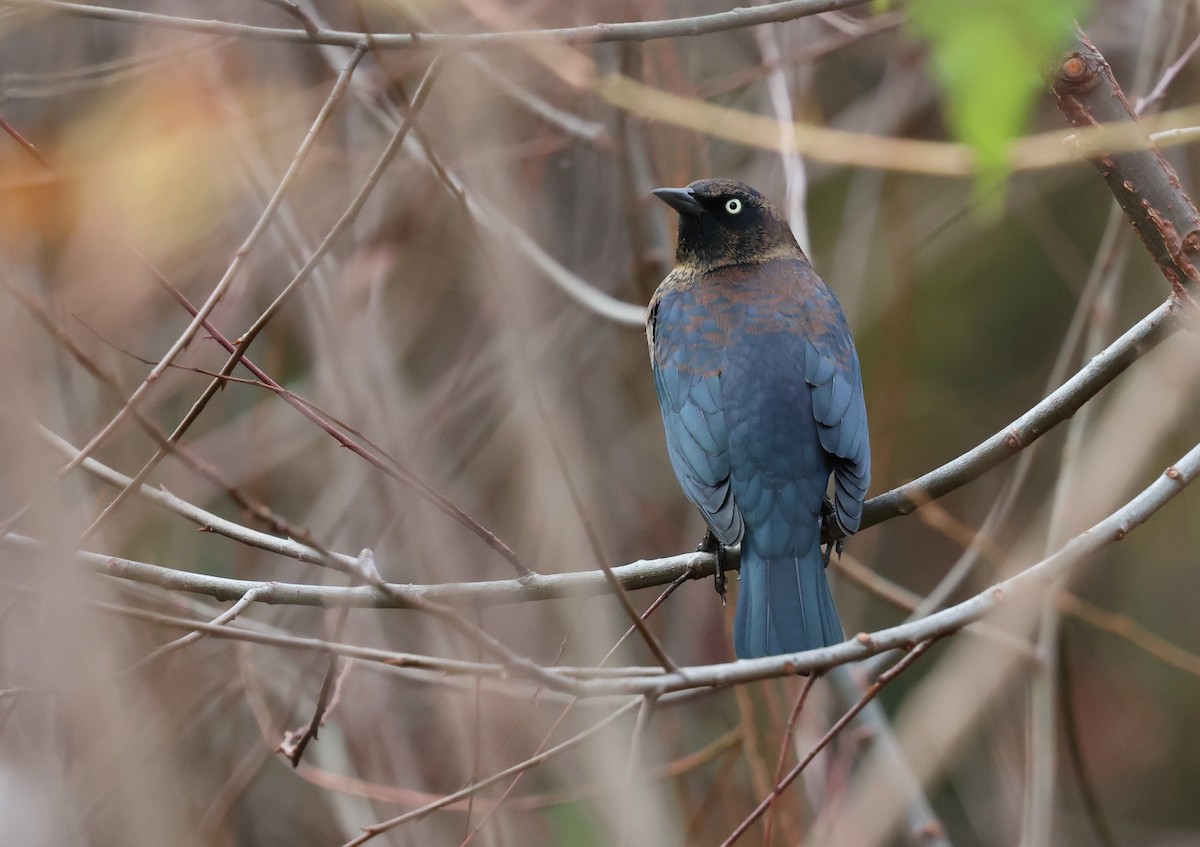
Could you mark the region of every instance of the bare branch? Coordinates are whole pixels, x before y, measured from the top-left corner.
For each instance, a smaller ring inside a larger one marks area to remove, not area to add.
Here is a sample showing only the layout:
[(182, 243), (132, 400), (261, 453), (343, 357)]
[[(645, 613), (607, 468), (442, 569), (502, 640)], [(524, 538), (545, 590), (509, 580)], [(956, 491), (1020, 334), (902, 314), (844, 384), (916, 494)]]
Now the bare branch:
[(490, 777), (475, 782), (465, 788), (447, 795), (431, 803), (383, 822), (366, 827), (363, 835), (346, 843), (343, 847), (356, 847), (385, 832), (410, 820), (419, 819), (440, 808), (450, 805), (483, 789), (541, 764), (568, 749), (572, 748), (642, 703), (642, 699), (633, 699), (588, 729), (559, 744)]
[[(1184, 283), (1200, 284), (1200, 272), (1195, 265), (1195, 257), (1200, 251), (1200, 213), (1181, 187), (1178, 176), (1146, 136), (1146, 150), (1115, 153), (1093, 148), (1089, 155), (1149, 251), (1171, 284), (1177, 296), (1190, 298), (1183, 288)], [(1063, 59), (1053, 80), (1053, 91), (1060, 107), (1072, 124), (1079, 127), (1096, 127), (1117, 122), (1134, 127), (1145, 136), (1131, 108), (1105, 59), (1083, 33), (1079, 31), (1076, 49)]]
[(917, 479), (867, 501), (864, 510), (863, 527), (869, 527), (900, 514), (908, 514), (930, 500), (936, 499), (972, 481), (1035, 441), (1055, 426), (1070, 417), (1092, 397), (1139, 358), (1179, 329), (1175, 301), (1168, 301), (1137, 323), (1056, 390), (1008, 426), (966, 453)]
[[(759, 149), (781, 151), (780, 130), (788, 131), (796, 151), (813, 159), (837, 165), (948, 177), (969, 177), (976, 173), (976, 151), (964, 143), (893, 137), (844, 130), (803, 122), (782, 125), (773, 117), (677, 94), (612, 72), (597, 79), (594, 90), (610, 104), (651, 121), (681, 127), (700, 134)], [(1014, 139), (1006, 165), (1013, 171), (1052, 169), (1096, 155), (1094, 151), (1135, 152), (1152, 148), (1153, 144), (1182, 143), (1195, 136), (1173, 133), (1159, 137), (1159, 133), (1178, 129), (1180, 124), (1195, 124), (1200, 112), (1195, 106), (1148, 118), (1141, 126), (1125, 121), (1085, 128), (1070, 136), (1056, 130)], [(1150, 127), (1156, 132), (1152, 137), (1145, 135)]]
[(770, 808), (775, 800), (829, 742), (849, 724), (851, 720), (877, 696), (881, 689), (911, 666), (937, 640), (937, 636), (913, 646), (904, 657), (891, 668), (879, 676), (858, 701), (822, 736), (805, 757), (784, 776), (764, 799), (722, 843), (721, 847), (729, 847), (766, 811)]
[[(208, 316), (232, 285), (250, 252), (266, 230), (285, 194), (308, 156), (320, 131), (327, 122), (335, 106), (345, 92), (350, 79), (366, 51), (365, 44), (359, 44), (346, 62), (269, 202), (214, 288), (185, 329), (113, 417), (80, 451), (77, 457), (60, 469), (55, 478), (60, 480), (74, 469), (109, 437), (126, 417), (144, 398), (155, 383), (190, 343)], [(156, 455), (155, 464), (168, 454), (160, 449)], [(167, 441), (172, 444), (183, 433), (174, 433)], [(119, 496), (106, 513), (124, 498)], [(136, 480), (141, 482), (153, 465)], [(50, 164), (39, 156), (39, 161), (49, 168)]]
[(631, 41), (639, 42), (665, 38), (690, 37), (795, 19), (864, 4), (868, 0), (790, 0), (706, 15), (664, 20), (598, 24), (583, 26), (520, 31), (464, 34), (416, 33), (369, 33), (343, 31), (308, 25), (303, 30), (268, 27), (213, 20), (207, 20), (53, 0), (0, 0), (0, 6), (58, 13), (99, 20), (211, 34), (296, 43), (353, 47), (368, 36), (376, 47), (391, 49), (426, 48), (440, 50), (482, 49), (517, 44), (538, 38), (551, 39), (573, 44)]
[[(195, 629), (185, 635), (159, 647), (125, 670), (125, 673), (135, 673), (162, 657), (185, 647), (205, 637), (209, 631)], [(255, 589), (246, 593), (229, 608), (210, 622), (208, 627), (220, 627), (232, 621), (254, 602), (259, 594)]]
[[(399, 150), (411, 123), (406, 121), (400, 127), (380, 156), (363, 186), (307, 262), (252, 325), (240, 337), (233, 352), (221, 370), (222, 377), (231, 374), (262, 329), (309, 277), (336, 239), (356, 218), (388, 164)], [(227, 271), (226, 278), (233, 277), (248, 252), (261, 234), (281, 201), (285, 189), (313, 143), (316, 134), (348, 84), (353, 71), (367, 49), (363, 41), (354, 51), (317, 118), (293, 160), (279, 187)], [(150, 473), (168, 453), (159, 449), (134, 478), (134, 484), (122, 491), (100, 514), (85, 533), (85, 538), (94, 533)], [(224, 382), (219, 378), (213, 380), (169, 436), (168, 441), (173, 444), (183, 436)], [(422, 90), (426, 97), (436, 75), (437, 59), (428, 70)], [(191, 322), (198, 327), (205, 316), (196, 315)]]
[[(621, 679), (568, 680), (563, 674), (532, 666), (485, 635), (475, 634), (488, 649), (545, 685), (583, 697), (631, 694), (659, 697), (667, 693), (699, 688), (724, 687), (762, 679), (818, 671), (956, 632), (976, 621), (1014, 596), (1031, 590), (1078, 565), (1085, 557), (1129, 535), (1200, 474), (1200, 445), (1196, 446), (1137, 496), (1048, 557), (963, 602), (927, 617), (869, 634), (864, 632), (843, 644), (797, 653), (683, 669), (647, 677), (640, 668), (636, 677)], [(252, 582), (195, 574), (93, 553), (77, 552), (75, 557), (94, 570), (120, 578), (156, 584), (166, 588), (209, 594), (220, 599), (236, 599), (252, 588), (261, 589), (261, 602), (303, 605), (398, 607), (410, 606), (435, 614), (454, 625), (445, 608), (428, 599), (435, 586), (380, 586), (334, 587)], [(36, 541), (8, 532), (2, 543), (25, 550), (41, 547)], [(608, 586), (603, 575), (593, 571), (591, 578), (597, 586)], [(471, 584), (475, 591), (484, 584)], [(556, 580), (545, 575), (538, 580)]]
[[(243, 580), (183, 571), (128, 559), (81, 551), (75, 555), (90, 569), (112, 576), (158, 587), (206, 595), (224, 601), (237, 600), (254, 587), (266, 589), (260, 596), (260, 603), (325, 607), (416, 608), (418, 604), (432, 602), (457, 606), (480, 606), (569, 597), (585, 598), (607, 594), (613, 590), (601, 570), (559, 574), (535, 574), (522, 578), (436, 585), (405, 585), (388, 583), (386, 589), (370, 585), (334, 586)], [(642, 561), (614, 568), (614, 573), (627, 590), (667, 584), (677, 579), (682, 571), (698, 578), (711, 574), (712, 555), (692, 553), (663, 559)], [(20, 549), (33, 549), (41, 544), (36, 540), (11, 532), (0, 538), (0, 543)]]

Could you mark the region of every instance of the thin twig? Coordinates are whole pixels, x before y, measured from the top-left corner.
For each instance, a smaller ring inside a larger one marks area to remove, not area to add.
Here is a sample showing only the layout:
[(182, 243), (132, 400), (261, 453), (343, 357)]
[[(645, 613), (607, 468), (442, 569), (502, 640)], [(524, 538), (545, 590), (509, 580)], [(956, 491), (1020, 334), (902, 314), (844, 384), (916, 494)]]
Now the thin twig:
[[(300, 733), (288, 733), (280, 745), (279, 750), (291, 764), (293, 768), (297, 768), (310, 742), (318, 738), (320, 727), (323, 725), (334, 698), (335, 686), (339, 688), (345, 673), (352, 665), (335, 655), (329, 655), (311, 719)], [(348, 617), (349, 609), (340, 609), (336, 611), (337, 619), (334, 625), (336, 638), (340, 638)]]
[[(625, 41), (646, 41), (665, 38), (691, 37), (794, 19), (864, 4), (868, 0), (789, 0), (748, 8), (737, 8), (724, 12), (683, 18), (505, 32), (492, 32), (469, 34), (407, 33), (370, 33), (370, 38), (382, 48), (393, 49), (427, 48), (440, 50), (453, 49), (481, 49), (522, 43), (537, 38), (580, 44)], [(306, 23), (304, 30), (258, 26), (215, 20), (206, 20), (54, 0), (0, 0), (0, 6), (58, 12), (64, 14), (107, 21), (253, 39), (354, 47), (368, 34), (321, 28), (314, 33)]]
[[(162, 657), (185, 647), (205, 637), (208, 633), (201, 630), (194, 630), (181, 637), (159, 647), (122, 672), (124, 674), (130, 674), (135, 673)], [(228, 609), (209, 622), (209, 626), (215, 627), (224, 625), (235, 619), (239, 615), (257, 599), (259, 592), (255, 590), (251, 590), (238, 600)]]
[(768, 795), (722, 843), (720, 847), (730, 847), (769, 808), (774, 801), (832, 739), (837, 736), (864, 707), (875, 698), (884, 687), (907, 669), (941, 637), (936, 636), (915, 645), (892, 667), (879, 676), (858, 701), (823, 735), (803, 758), (779, 781)]
[[(877, 764), (888, 771), (885, 777), (891, 791), (895, 796), (904, 798), (908, 834), (911, 841), (924, 847), (952, 847), (944, 825), (939, 818), (901, 745), (888, 715), (879, 700), (868, 703), (859, 713), (854, 727)], [(827, 675), (832, 688), (845, 709), (856, 703), (865, 691), (868, 664), (855, 666), (847, 665), (831, 669)]]
[[(246, 356), (240, 361), (264, 386), (278, 394), (295, 409), (353, 453), (384, 472), (397, 481), (408, 485), (446, 515), (457, 521), (512, 564), (519, 573), (527, 576), (533, 573), (521, 563), (515, 552), (497, 536), (446, 497), (438, 492), (361, 433), (318, 407), (309, 401), (285, 389)], [(180, 291), (163, 276), (156, 274), (156, 279), (187, 311), (194, 313), (195, 308)], [(214, 325), (206, 321), (204, 327), (213, 339), (231, 354), (236, 350), (235, 344), (224, 336)], [(339, 430), (339, 426), (366, 443), (370, 449), (365, 448)]]
[[(818, 674), (811, 674), (805, 681), (794, 704), (786, 724), (784, 733), (780, 743), (780, 749), (773, 784), (779, 785), (784, 775), (784, 768), (786, 764), (788, 752), (794, 732), (796, 723), (811, 690), (818, 678)], [(774, 799), (776, 795), (772, 794), (768, 806), (767, 815), (764, 825), (764, 834), (763, 843), (764, 847), (770, 847), (775, 811)]]
[(624, 779), (625, 796), (622, 805), (626, 812), (622, 817), (621, 830), (617, 843), (623, 847), (628, 843), (633, 820), (640, 817), (637, 812), (640, 799), (637, 793), (642, 784), (639, 775), (641, 767), (642, 750), (646, 733), (656, 705), (656, 698), (647, 695), (641, 701), (636, 720), (631, 736), (626, 773)]
[[(340, 235), (357, 217), (386, 168), (399, 149), (412, 123), (404, 122), (391, 139), (355, 197), (302, 268), (255, 321), (239, 338), (232, 353), (221, 370), (221, 375), (227, 375), (235, 369), (249, 347), (265, 326), (309, 277)], [(348, 84), (353, 70), (366, 52), (367, 46), (365, 41), (358, 45), (300, 148), (271, 201), (227, 272), (227, 277), (234, 273), (282, 200), (284, 190), (313, 142), (318, 131)], [(168, 454), (159, 449), (134, 478), (134, 484), (124, 490), (105, 508), (84, 533), (85, 539), (91, 536), (131, 494), (134, 487), (142, 482)], [(169, 436), (169, 442), (174, 443), (182, 437), (199, 416), (206, 405), (225, 383), (219, 379), (214, 379)], [(437, 75), (438, 61), (435, 57), (416, 96), (423, 100)], [(199, 327), (198, 316), (192, 320)]]
[(532, 390), (535, 406), (548, 434), (548, 440), (567, 489), (568, 493), (593, 552), (594, 559), (611, 587), (613, 594), (654, 657), (667, 670), (678, 671), (678, 667), (649, 627), (643, 617), (634, 607), (626, 591), (608, 563), (603, 545), (594, 523), (590, 518), (576, 487), (569, 463), (553, 430), (548, 413), (535, 386)]
[[(56, 473), (55, 483), (65, 477), (104, 442), (139, 403), (180, 354), (191, 342), (208, 316), (232, 285), (250, 252), (266, 230), (285, 194), (306, 160), (320, 131), (327, 122), (334, 108), (346, 90), (350, 79), (366, 51), (366, 45), (359, 43), (339, 73), (335, 83), (291, 161), (273, 195), (213, 290), (182, 333), (129, 397), (112, 419), (81, 448), (78, 455)], [(156, 458), (136, 480), (140, 483), (154, 466), (169, 453), (161, 449), (156, 454)], [(123, 493), (101, 515), (100, 520), (129, 494)], [(84, 539), (97, 527), (96, 522), (84, 534)], [(182, 431), (168, 438), (168, 442), (174, 443)], [(49, 163), (38, 155), (40, 161), (53, 171)], [(0, 529), (12, 524), (11, 517)]]
[(1165, 96), (1167, 90), (1174, 80), (1200, 48), (1200, 36), (1197, 36), (1173, 64), (1166, 69), (1152, 90), (1145, 96), (1137, 99), (1133, 108), (1134, 114), (1141, 115), (1146, 108)]
[[(493, 808), (486, 813), (458, 847), (468, 847), (494, 813), (500, 809), (522, 779), (523, 774), (518, 774), (506, 787)], [(544, 749), (572, 708), (579, 702), (577, 698), (567, 703), (543, 737), (535, 753), (539, 753)], [(681, 576), (663, 591), (641, 616), (644, 621), (681, 585), (685, 578)], [(624, 642), (638, 629), (631, 625), (599, 662), (596, 669), (602, 668)], [(566, 643), (565, 637), (559, 651), (560, 658)], [(542, 694), (540, 688), (534, 696)]]
[(481, 790), (550, 760), (560, 753), (574, 747), (638, 706), (643, 701), (636, 699), (625, 704), (597, 723), (567, 740), (507, 769), (475, 783), (468, 787), (452, 793), (426, 805), (393, 818), (367, 827), (362, 835), (346, 843), (343, 847), (357, 847), (373, 838), (410, 820), (416, 820)]
[[(180, 443), (169, 445), (166, 432), (138, 407), (131, 410), (134, 419), (161, 449), (171, 450), (184, 464), (222, 490), (236, 505), (279, 534), (301, 540), (311, 549), (320, 552), (327, 560), (330, 554), (305, 529), (293, 525), (263, 504), (224, 479), (214, 468)], [(0, 278), (0, 284), (23, 304), (38, 323), (95, 379), (99, 382), (122, 404), (128, 402), (114, 375), (101, 367), (77, 345), (32, 296), (15, 288), (6, 278)], [(110, 469), (90, 457), (81, 463), (84, 470), (121, 487), (127, 486), (131, 479)], [(37, 426), (37, 432), (70, 460), (74, 460), (80, 452), (43, 427)], [(143, 486), (139, 493), (151, 492), (151, 500), (155, 491)], [(176, 363), (171, 367), (178, 368), (184, 367)], [(200, 523), (208, 529), (212, 524)]]

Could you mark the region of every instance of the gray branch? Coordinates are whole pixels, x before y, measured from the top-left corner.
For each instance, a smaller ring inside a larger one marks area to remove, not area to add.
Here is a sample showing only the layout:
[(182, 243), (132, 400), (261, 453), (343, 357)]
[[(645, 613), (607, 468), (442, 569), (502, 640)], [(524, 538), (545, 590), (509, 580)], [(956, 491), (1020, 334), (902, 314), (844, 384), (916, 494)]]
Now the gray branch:
[[(839, 645), (797, 653), (696, 667), (648, 675), (646, 668), (632, 668), (624, 678), (572, 679), (549, 673), (540, 682), (582, 698), (628, 694), (655, 697), (683, 690), (724, 687), (758, 680), (828, 669), (894, 649), (909, 649), (915, 644), (961, 630), (1001, 605), (1072, 569), (1092, 553), (1126, 537), (1200, 474), (1200, 444), (1195, 447), (1132, 500), (1043, 560), (959, 604), (923, 618), (869, 634), (864, 632)], [(387, 592), (370, 587), (333, 587), (245, 581), (186, 572), (87, 552), (78, 552), (73, 554), (86, 566), (105, 574), (170, 589), (206, 594), (223, 600), (236, 600), (252, 589), (262, 603), (311, 605), (416, 606), (447, 599), (438, 595), (446, 586), (394, 586)], [(474, 592), (482, 590), (533, 591), (546, 596), (570, 596), (559, 592), (590, 587), (598, 594), (609, 588), (603, 573), (589, 572), (470, 584), (458, 587)], [(671, 560), (644, 562), (614, 569), (621, 579), (643, 579)], [(4, 545), (23, 550), (38, 549), (41, 543), (9, 532), (3, 539)]]
[(215, 20), (207, 20), (55, 0), (0, 0), (0, 6), (58, 13), (90, 19), (216, 35), (295, 43), (355, 47), (368, 37), (374, 46), (387, 49), (427, 48), (441, 50), (483, 49), (516, 44), (536, 38), (553, 39), (572, 44), (582, 44), (626, 41), (641, 42), (665, 38), (692, 37), (765, 24), (787, 21), (864, 4), (868, 0), (790, 0), (694, 17), (518, 31), (459, 34), (427, 33), (368, 33), (338, 30), (319, 26), (304, 28), (277, 28)]

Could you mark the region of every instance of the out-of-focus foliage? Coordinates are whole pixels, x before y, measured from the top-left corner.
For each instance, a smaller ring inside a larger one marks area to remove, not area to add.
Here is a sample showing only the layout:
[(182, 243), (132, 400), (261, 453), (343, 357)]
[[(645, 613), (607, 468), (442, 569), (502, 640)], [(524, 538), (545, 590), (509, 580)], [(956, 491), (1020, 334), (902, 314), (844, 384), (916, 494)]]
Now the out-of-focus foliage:
[[(932, 53), (932, 63), (947, 100), (947, 109), (955, 135), (975, 146), (981, 171), (980, 186), (991, 189), (1006, 172), (1005, 155), (1010, 142), (1026, 130), (1036, 98), (1044, 88), (1044, 74), (1072, 34), (1075, 19), (1082, 15), (1088, 4), (1086, 0), (982, 0), (965, 4), (952, 0), (915, 0), (905, 6), (914, 29), (928, 40)], [(1000, 206), (992, 203), (992, 212), (999, 213)]]

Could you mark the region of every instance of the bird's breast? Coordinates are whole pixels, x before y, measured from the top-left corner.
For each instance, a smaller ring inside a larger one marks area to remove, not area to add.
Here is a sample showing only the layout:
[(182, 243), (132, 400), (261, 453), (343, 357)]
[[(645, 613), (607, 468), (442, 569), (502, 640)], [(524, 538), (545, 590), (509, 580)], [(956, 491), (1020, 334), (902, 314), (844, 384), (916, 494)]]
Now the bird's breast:
[(832, 295), (806, 262), (779, 260), (760, 264), (733, 265), (701, 273), (691, 273), (679, 267), (663, 281), (652, 302), (651, 351), (668, 354), (677, 346), (689, 347), (691, 355), (680, 362), (695, 370), (697, 365), (709, 369), (717, 368), (717, 352), (741, 340), (744, 336), (789, 333), (816, 340), (846, 331), (839, 310), (829, 308)]

